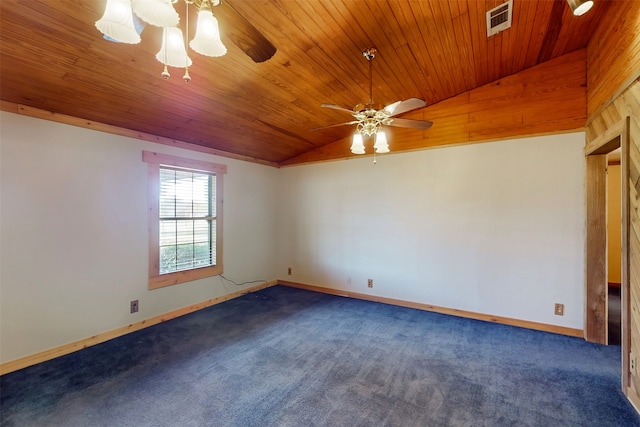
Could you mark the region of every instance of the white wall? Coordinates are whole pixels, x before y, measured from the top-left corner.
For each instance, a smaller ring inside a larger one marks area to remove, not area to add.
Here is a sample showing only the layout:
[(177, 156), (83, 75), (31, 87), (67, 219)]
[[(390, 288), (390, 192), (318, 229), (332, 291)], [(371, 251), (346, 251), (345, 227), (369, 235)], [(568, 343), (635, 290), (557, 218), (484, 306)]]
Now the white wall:
[[(375, 166), (370, 157), (282, 169), (279, 175), (280, 212), (278, 227), (278, 277), (302, 283), (574, 328), (583, 328), (584, 248), (584, 132), (380, 156)], [(565, 316), (553, 315), (555, 302), (565, 304)], [(375, 280), (373, 289), (367, 288), (367, 278)], [(287, 267), (293, 268), (293, 276), (287, 276)]]
[[(227, 164), (228, 172), (224, 178), (224, 275), (237, 282), (276, 278), (275, 240), (277, 197), (277, 169), (26, 117), (0, 111), (0, 196), (0, 362), (4, 362), (88, 337), (240, 289), (214, 277), (151, 291), (147, 290), (148, 254), (147, 210), (147, 164), (142, 162), (142, 150), (149, 150)], [(140, 299), (140, 313), (129, 314), (129, 301)]]
[[(477, 312), (577, 328), (583, 325), (583, 237), (584, 211), (582, 133), (517, 140), (381, 156), (376, 166), (367, 158), (277, 169), (7, 113), (0, 111), (0, 364), (238, 290), (235, 286), (214, 277), (151, 291), (147, 290), (147, 166), (142, 160), (142, 149), (223, 163), (229, 167), (224, 181), (224, 275), (236, 281), (282, 279)], [(553, 303), (565, 303), (565, 317), (553, 316)], [(129, 301), (140, 299), (140, 313), (129, 315)], [(374, 289), (366, 288), (367, 278), (374, 279)], [(287, 267), (293, 267), (293, 276), (287, 276)]]

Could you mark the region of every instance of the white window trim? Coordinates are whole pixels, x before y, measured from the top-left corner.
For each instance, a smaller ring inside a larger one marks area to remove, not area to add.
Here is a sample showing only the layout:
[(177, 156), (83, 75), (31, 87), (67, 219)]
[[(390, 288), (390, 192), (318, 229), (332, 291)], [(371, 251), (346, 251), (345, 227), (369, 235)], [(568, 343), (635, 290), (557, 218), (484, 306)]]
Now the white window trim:
[[(222, 238), (223, 232), (223, 176), (227, 171), (226, 165), (175, 156), (147, 151), (143, 151), (143, 161), (148, 164), (148, 206), (149, 246), (149, 277), (148, 286), (151, 290), (221, 274), (223, 273)], [(161, 165), (165, 166), (182, 168), (199, 172), (214, 173), (216, 177), (216, 265), (163, 274), (159, 274), (159, 194), (160, 180), (159, 173)]]

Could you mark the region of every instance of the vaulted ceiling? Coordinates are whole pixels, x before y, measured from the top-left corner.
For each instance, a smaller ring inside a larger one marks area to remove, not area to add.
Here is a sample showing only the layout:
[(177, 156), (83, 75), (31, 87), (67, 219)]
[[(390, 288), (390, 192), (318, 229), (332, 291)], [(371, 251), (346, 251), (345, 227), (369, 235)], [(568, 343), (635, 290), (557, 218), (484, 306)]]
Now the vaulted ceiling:
[[(574, 18), (565, 0), (513, 0), (513, 27), (487, 38), (485, 13), (503, 0), (364, 0), (228, 0), (214, 9), (228, 54), (219, 58), (203, 57), (192, 51), (191, 84), (184, 84), (181, 69), (170, 69), (172, 76), (167, 81), (161, 78), (162, 65), (154, 58), (160, 46), (161, 31), (148, 25), (141, 35), (141, 44), (129, 45), (106, 41), (93, 24), (103, 15), (106, 0), (1, 0), (0, 5), (0, 96), (4, 101), (203, 146), (277, 165), (351, 136), (354, 127), (346, 126), (314, 131), (309, 129), (350, 120), (348, 113), (319, 107), (324, 102), (350, 107), (368, 100), (369, 83), (368, 64), (360, 52), (369, 47), (377, 48), (373, 77), (373, 100), (383, 104), (414, 97), (423, 98), (430, 106), (585, 47), (609, 4), (600, 0), (588, 14)], [(237, 35), (243, 18), (276, 47), (275, 56), (257, 64), (242, 49), (242, 35)], [(196, 8), (190, 8), (190, 27), (196, 23)], [(184, 1), (179, 0), (175, 7), (184, 17)], [(428, 132), (438, 132), (438, 120)]]

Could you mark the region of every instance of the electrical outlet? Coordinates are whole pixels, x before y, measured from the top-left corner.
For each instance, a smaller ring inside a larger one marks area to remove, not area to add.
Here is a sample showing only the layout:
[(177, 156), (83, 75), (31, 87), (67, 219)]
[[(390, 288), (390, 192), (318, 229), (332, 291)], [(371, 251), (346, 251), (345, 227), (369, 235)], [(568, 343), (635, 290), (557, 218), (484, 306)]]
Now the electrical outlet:
[(372, 279), (368, 279), (368, 287), (371, 288), (373, 287), (373, 281)]
[(132, 300), (130, 303), (130, 313), (135, 313), (139, 311), (139, 300)]
[(292, 269), (290, 266), (288, 269), (288, 275), (292, 275)]
[(629, 370), (630, 368), (630, 373), (634, 376), (638, 375), (637, 374), (637, 370), (636, 372), (637, 366), (637, 362), (636, 357), (634, 353), (630, 353), (630, 357), (629, 361), (630, 365)]
[(554, 314), (556, 315), (563, 316), (564, 314), (564, 304), (556, 303), (555, 305)]

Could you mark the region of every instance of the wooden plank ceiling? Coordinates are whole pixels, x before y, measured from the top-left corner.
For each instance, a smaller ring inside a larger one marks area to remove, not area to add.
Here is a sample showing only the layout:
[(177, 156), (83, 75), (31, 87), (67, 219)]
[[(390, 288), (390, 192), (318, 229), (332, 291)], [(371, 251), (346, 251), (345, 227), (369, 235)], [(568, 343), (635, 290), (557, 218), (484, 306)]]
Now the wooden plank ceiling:
[[(321, 103), (335, 103), (349, 108), (368, 99), (368, 64), (361, 53), (366, 47), (376, 47), (379, 53), (374, 60), (373, 101), (384, 104), (412, 97), (423, 98), (430, 106), (585, 47), (609, 4), (600, 0), (586, 16), (573, 17), (565, 0), (513, 0), (513, 27), (487, 39), (485, 11), (501, 4), (503, 0), (383, 0), (367, 1), (345, 0), (229, 0), (213, 10), (220, 20), (221, 35), (229, 54), (219, 58), (204, 57), (192, 52), (191, 84), (182, 82), (182, 70), (172, 68), (170, 80), (161, 79), (162, 66), (154, 57), (160, 46), (160, 30), (147, 25), (137, 46), (106, 42), (93, 23), (101, 17), (107, 0), (1, 0), (0, 5), (0, 96), (4, 101), (182, 141), (251, 158), (277, 165), (348, 137), (354, 132), (350, 125), (312, 132), (311, 128), (348, 121), (351, 117), (343, 112), (320, 108)], [(278, 49), (275, 55), (263, 63), (254, 63), (233, 41), (230, 14), (221, 8), (231, 8), (246, 19)], [(196, 8), (190, 7), (190, 27), (196, 24)], [(184, 1), (175, 4), (184, 24)], [(438, 132), (438, 121), (428, 132)]]

